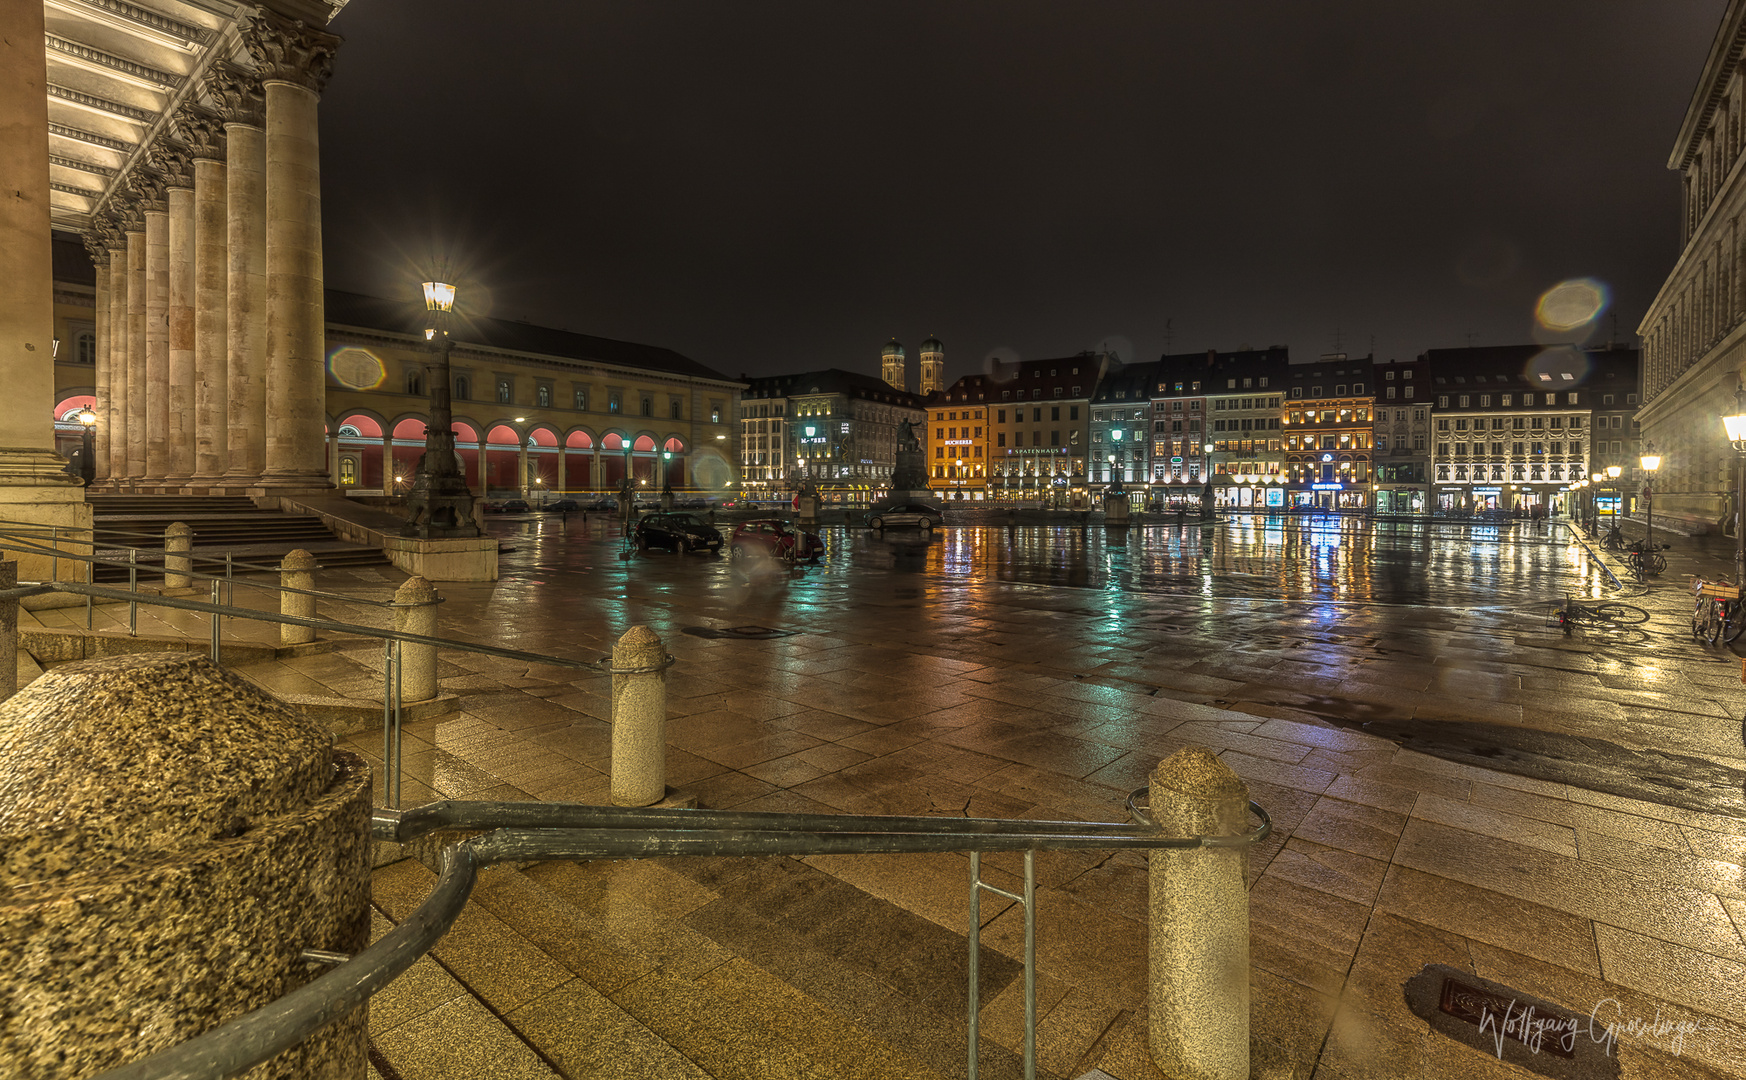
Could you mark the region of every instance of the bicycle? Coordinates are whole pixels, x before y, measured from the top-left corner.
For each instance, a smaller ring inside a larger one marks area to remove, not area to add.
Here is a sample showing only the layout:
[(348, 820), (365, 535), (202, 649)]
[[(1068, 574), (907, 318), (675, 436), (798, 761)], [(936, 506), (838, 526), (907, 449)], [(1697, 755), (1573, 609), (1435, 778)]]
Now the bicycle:
[(1564, 635), (1569, 636), (1576, 625), (1589, 624), (1607, 628), (1640, 624), (1649, 620), (1648, 612), (1640, 608), (1615, 602), (1602, 602), (1591, 606), (1580, 604), (1567, 594), (1563, 606), (1553, 608), (1547, 624), (1558, 626)]
[(1746, 629), (1746, 604), (1742, 601), (1741, 590), (1725, 578), (1708, 580), (1694, 578), (1693, 636), (1713, 647), (1719, 641), (1732, 644)]
[[(1666, 568), (1666, 560), (1655, 547), (1647, 548), (1639, 541), (1631, 544), (1627, 550), (1626, 561), (1628, 567), (1641, 582), (1648, 577), (1661, 574)], [(1659, 545), (1659, 549), (1665, 549), (1668, 545)]]
[(1617, 525), (1608, 526), (1606, 533), (1602, 537), (1600, 543), (1603, 549), (1615, 551), (1621, 551), (1625, 549), (1625, 541), (1621, 531)]

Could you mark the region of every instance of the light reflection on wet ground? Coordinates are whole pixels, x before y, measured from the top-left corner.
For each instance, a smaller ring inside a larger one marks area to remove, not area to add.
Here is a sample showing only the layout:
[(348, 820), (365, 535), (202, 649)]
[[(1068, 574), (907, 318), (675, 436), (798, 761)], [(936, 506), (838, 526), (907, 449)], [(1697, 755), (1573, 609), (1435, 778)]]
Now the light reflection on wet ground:
[[(1109, 530), (1102, 526), (947, 527), (932, 534), (825, 527), (826, 557), (798, 574), (819, 582), (843, 574), (892, 574), (896, 594), (927, 586), (945, 588), (989, 582), (1196, 597), (1359, 602), (1402, 606), (1515, 607), (1551, 601), (1567, 592), (1593, 594), (1604, 584), (1602, 570), (1560, 530), (1546, 527), (1395, 523), (1336, 518), (1302, 519), (1247, 517), (1222, 520), (1209, 530), (1196, 523)], [(494, 532), (519, 549), (504, 556), (504, 567), (599, 573), (646, 560), (671, 560), (665, 553), (634, 554), (619, 550), (610, 521), (564, 522), (536, 518), (493, 522)], [(724, 558), (715, 561), (691, 557), (687, 577), (699, 585), (721, 588), (770, 570)]]

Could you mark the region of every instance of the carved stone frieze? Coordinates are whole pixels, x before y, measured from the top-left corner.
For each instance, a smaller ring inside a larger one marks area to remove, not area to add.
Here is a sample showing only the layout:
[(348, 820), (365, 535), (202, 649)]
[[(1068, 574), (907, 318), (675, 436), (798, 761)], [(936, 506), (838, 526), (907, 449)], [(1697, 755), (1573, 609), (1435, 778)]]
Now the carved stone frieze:
[(109, 250), (111, 245), (108, 240), (101, 232), (102, 218), (94, 217), (91, 222), (91, 229), (80, 234), (88, 256), (98, 268), (107, 269), (110, 264)]
[(178, 132), (189, 148), (194, 159), (224, 161), (226, 149), (224, 122), (217, 114), (203, 108), (189, 107), (178, 118)]
[(125, 249), (126, 243), (122, 221), (115, 213), (116, 208), (113, 199), (107, 213), (93, 216), (91, 232), (102, 244), (107, 258), (107, 252)]
[(206, 75), (205, 88), (222, 123), (244, 124), (259, 127), (264, 125), (264, 98), (259, 79), (256, 74), (231, 64), (213, 65)]
[(266, 8), (257, 8), (241, 25), (242, 40), (263, 81), (287, 81), (303, 87), (319, 95), (331, 74), (334, 55), (343, 39), (297, 19), (289, 18)]

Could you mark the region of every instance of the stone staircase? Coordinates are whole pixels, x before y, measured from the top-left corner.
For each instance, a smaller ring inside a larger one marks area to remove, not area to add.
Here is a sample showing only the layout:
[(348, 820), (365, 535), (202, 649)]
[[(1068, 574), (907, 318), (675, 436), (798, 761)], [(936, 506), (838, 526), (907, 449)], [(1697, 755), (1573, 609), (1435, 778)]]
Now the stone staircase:
[[(195, 571), (223, 573), (226, 552), (238, 562), (274, 566), (288, 552), (299, 547), (310, 551), (324, 568), (386, 565), (388, 561), (380, 550), (339, 539), (315, 516), (260, 509), (246, 496), (92, 495), (87, 500), (93, 511), (95, 540), (100, 551), (132, 546), (162, 550), (164, 530), (177, 521), (187, 524), (193, 532), (192, 549)], [(100, 583), (126, 582), (128, 570), (122, 566), (98, 566), (94, 579)], [(139, 572), (142, 580), (162, 576), (155, 565)]]
[[(803, 859), (678, 858), (577, 864), (560, 862), (487, 870), (452, 930), (432, 951), (371, 1002), (372, 1065), (387, 1080), (591, 1077), (934, 1080), (965, 1076), (965, 935), (854, 886)], [(1068, 1009), (1076, 1026), (1092, 1022), (1100, 1031), (1040, 1031), (1039, 1077), (1081, 1077), (1097, 1064), (1140, 1080), (1144, 1021), (1131, 1010), (1093, 1017)], [(1022, 968), (992, 924), (982, 953), (982, 1077), (1022, 1077)], [(407, 859), (378, 868), (373, 881), (374, 937), (410, 914), (434, 886), (434, 874), (418, 861)], [(1039, 989), (1039, 1014), (1050, 1012), (1065, 990), (1046, 979)]]

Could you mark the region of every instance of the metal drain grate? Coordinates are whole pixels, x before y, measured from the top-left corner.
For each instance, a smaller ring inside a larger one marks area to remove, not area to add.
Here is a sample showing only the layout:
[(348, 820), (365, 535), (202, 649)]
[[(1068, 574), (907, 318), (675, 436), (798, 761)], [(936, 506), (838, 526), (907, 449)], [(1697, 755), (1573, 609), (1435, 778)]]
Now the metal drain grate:
[(759, 626), (741, 626), (726, 628), (698, 627), (685, 628), (683, 632), (693, 636), (715, 639), (766, 640), (797, 635), (798, 631), (777, 629)]

